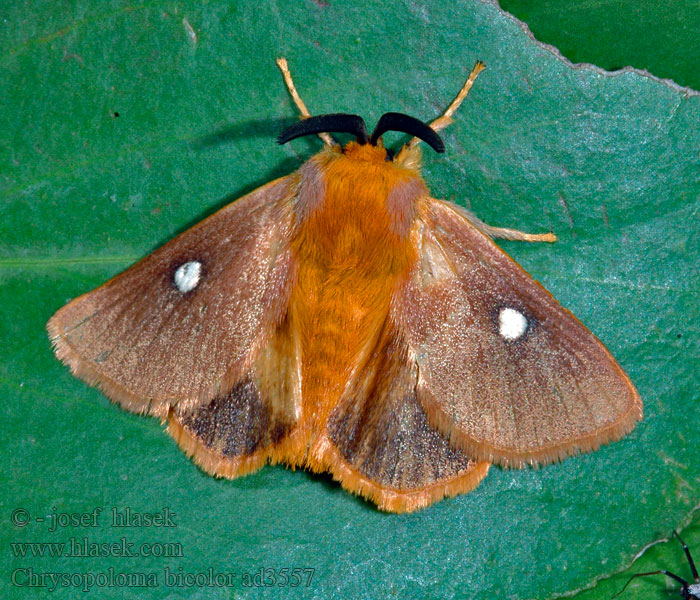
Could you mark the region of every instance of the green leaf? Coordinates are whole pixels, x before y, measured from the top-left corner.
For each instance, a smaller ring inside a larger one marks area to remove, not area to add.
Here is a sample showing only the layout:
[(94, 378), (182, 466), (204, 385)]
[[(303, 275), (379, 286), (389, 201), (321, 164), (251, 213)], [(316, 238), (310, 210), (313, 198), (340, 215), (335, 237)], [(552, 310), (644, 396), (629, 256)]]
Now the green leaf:
[[(40, 1), (4, 7), (0, 131), (0, 334), (4, 343), (0, 379), (3, 402), (0, 409), (1, 596), (15, 599), (50, 590), (20, 587), (28, 573), (132, 574), (133, 578), (91, 588), (99, 598), (302, 598), (548, 598), (580, 590), (628, 566), (640, 548), (683, 524), (700, 499), (699, 411), (700, 323), (698, 259), (700, 222), (699, 142), (700, 96), (634, 72), (611, 74), (589, 67), (574, 67), (534, 41), (493, 3), (260, 2), (60, 3)], [(51, 314), (71, 298), (88, 291), (206, 215), (270, 179), (293, 170), (321, 146), (309, 138), (278, 147), (274, 136), (297, 116), (273, 61), (279, 54), (288, 57), (300, 92), (313, 113), (355, 111), (371, 123), (390, 109), (430, 120), (447, 105), (478, 58), (488, 64), (445, 137), (447, 154), (425, 153), (424, 177), (434, 195), (465, 204), (488, 223), (531, 231), (554, 230), (561, 238), (556, 245), (502, 243), (504, 247), (602, 339), (636, 383), (645, 404), (645, 419), (630, 436), (597, 452), (540, 469), (493, 470), (475, 491), (411, 515), (387, 515), (345, 492), (329, 478), (272, 466), (235, 481), (216, 480), (196, 469), (154, 419), (128, 414), (73, 377), (53, 356), (43, 327)], [(20, 542), (67, 542), (71, 539), (153, 545), (174, 556), (118, 556), (113, 549), (97, 558), (18, 556)], [(111, 528), (110, 507), (154, 514), (166, 508), (174, 514), (174, 527)], [(244, 575), (280, 573), (283, 568), (314, 568), (310, 587), (245, 587)], [(51, 512), (89, 515), (97, 506), (104, 509), (96, 523), (49, 530)], [(59, 581), (52, 597), (75, 597), (86, 577)], [(654, 582), (639, 580), (625, 592), (625, 598), (642, 598)], [(233, 575), (231, 585), (207, 585), (208, 572)], [(11, 514), (20, 507), (33, 519), (27, 526), (12, 525)], [(138, 574), (155, 574), (159, 588), (138, 588)], [(678, 557), (641, 568), (685, 569)], [(693, 533), (687, 541), (700, 549), (700, 535)], [(182, 574), (203, 574), (192, 585)]]
[(697, 38), (700, 27), (700, 12), (697, 0), (675, 0), (671, 2), (640, 2), (636, 0), (598, 0), (594, 1), (568, 0), (500, 0), (501, 7), (526, 23), (538, 40), (556, 47), (566, 57), (574, 63), (591, 63), (608, 70), (616, 70), (628, 66), (646, 70), (658, 77), (670, 79), (682, 86), (700, 90), (700, 71), (698, 67)]

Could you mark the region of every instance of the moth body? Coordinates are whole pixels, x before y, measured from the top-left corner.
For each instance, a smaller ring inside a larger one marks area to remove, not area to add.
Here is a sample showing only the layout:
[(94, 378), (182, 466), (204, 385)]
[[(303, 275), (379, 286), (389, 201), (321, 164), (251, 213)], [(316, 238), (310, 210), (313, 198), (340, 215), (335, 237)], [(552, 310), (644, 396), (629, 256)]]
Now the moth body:
[(363, 369), (388, 317), (391, 299), (397, 280), (404, 279), (418, 256), (409, 236), (417, 198), (429, 195), (417, 171), (398, 167), (388, 160), (384, 148), (350, 142), (341, 152), (337, 147), (320, 153), (300, 169), (296, 195), (292, 201), (295, 207), (295, 222), (291, 245), (298, 270), (296, 283), (290, 300), (291, 320), (300, 337), (301, 388), (303, 401), (298, 460), (304, 461), (307, 450), (323, 446), (324, 427), (352, 376)]

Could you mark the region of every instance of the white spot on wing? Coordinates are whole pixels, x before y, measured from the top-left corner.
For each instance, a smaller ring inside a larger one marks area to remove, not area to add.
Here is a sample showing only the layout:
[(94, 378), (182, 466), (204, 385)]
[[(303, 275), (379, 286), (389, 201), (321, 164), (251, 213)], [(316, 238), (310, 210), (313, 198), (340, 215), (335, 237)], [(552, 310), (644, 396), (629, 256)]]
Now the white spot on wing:
[(693, 597), (700, 597), (700, 583), (697, 583), (689, 585), (688, 590), (692, 598)]
[(176, 271), (174, 275), (174, 282), (179, 291), (184, 294), (194, 289), (198, 284), (200, 280), (201, 270), (201, 263), (197, 261), (189, 261), (189, 262), (182, 264)]
[(501, 308), (498, 319), (499, 327), (499, 332), (502, 337), (507, 340), (515, 340), (521, 337), (525, 332), (528, 326), (528, 322), (525, 316), (518, 311), (512, 308)]

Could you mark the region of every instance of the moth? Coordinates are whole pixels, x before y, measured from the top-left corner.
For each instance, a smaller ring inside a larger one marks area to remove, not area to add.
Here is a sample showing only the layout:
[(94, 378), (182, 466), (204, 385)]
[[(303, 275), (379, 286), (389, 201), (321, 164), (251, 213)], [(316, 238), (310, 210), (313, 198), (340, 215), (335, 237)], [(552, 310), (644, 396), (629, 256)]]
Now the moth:
[(678, 533), (674, 530), (673, 534), (679, 541), (684, 551), (693, 579), (694, 583), (690, 583), (681, 577), (667, 570), (663, 569), (650, 572), (638, 573), (632, 576), (623, 587), (613, 598), (620, 596), (624, 591), (632, 580), (638, 577), (643, 577), (652, 575), (663, 574), (681, 584), (678, 595), (685, 600), (700, 600), (700, 577), (692, 556), (688, 547)]
[[(361, 117), (342, 113), (312, 117), (297, 92), (285, 59), (277, 61), (302, 119), (279, 136), (280, 144), (313, 133), (325, 140), (324, 148), (292, 174), (268, 183), (210, 216), (95, 290), (81, 296), (59, 310), (46, 325), (56, 354), (74, 373), (127, 410), (167, 419), (167, 431), (205, 472), (232, 479), (274, 462), (331, 474), (346, 489), (373, 501), (382, 511), (405, 512), (423, 508), (437, 500), (471, 490), (485, 477), (491, 463), (512, 467), (539, 465), (591, 450), (627, 434), (642, 417), (642, 402), (632, 383), (601, 342), (493, 242), (492, 238), (552, 242), (554, 234), (532, 234), (488, 225), (454, 204), (433, 198), (421, 175), (421, 140), (440, 153), (445, 149), (438, 132), (447, 126), (484, 65), (478, 62), (461, 90), (443, 115), (429, 124), (396, 112), (383, 115), (370, 136)], [(391, 130), (415, 136), (395, 154), (384, 146), (382, 135)], [(349, 133), (356, 138), (342, 146), (334, 142), (329, 133)]]

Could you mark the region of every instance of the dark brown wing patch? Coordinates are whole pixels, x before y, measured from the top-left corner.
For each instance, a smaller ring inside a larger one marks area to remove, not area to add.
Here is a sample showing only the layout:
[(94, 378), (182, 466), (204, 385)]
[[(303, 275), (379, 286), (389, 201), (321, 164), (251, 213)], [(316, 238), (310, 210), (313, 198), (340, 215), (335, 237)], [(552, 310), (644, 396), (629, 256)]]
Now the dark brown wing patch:
[(286, 320), (264, 349), (260, 352), (250, 370), (225, 394), (214, 399), (208, 403), (190, 408), (177, 407), (170, 411), (168, 431), (182, 448), (198, 465), (211, 474), (232, 478), (255, 470), (267, 462), (283, 461), (289, 456), (279, 448), (296, 428), (298, 411), (301, 404), (300, 387), (298, 377), (298, 350)]
[(422, 258), (395, 303), (393, 317), (416, 356), (421, 376), (417, 394), (431, 422), (470, 456), (514, 466), (549, 462), (580, 451), (588, 451), (628, 433), (642, 416), (641, 399), (625, 374), (601, 342), (520, 267), (451, 205), (430, 199), (422, 207), (415, 231)]
[(71, 367), (74, 374), (99, 387), (111, 398), (129, 410), (166, 416), (170, 406), (191, 407), (227, 393), (244, 374), (286, 310), (294, 273), (289, 242), (291, 219), (290, 180), (286, 178), (269, 184), (234, 202), (185, 232), (99, 288), (74, 300), (54, 314), (47, 326), (58, 357)]
[(329, 469), (345, 488), (370, 498), (383, 509), (399, 512), (415, 510), (441, 498), (473, 489), (488, 471), (488, 463), (478, 463), (450, 445), (448, 439), (430, 425), (416, 395), (418, 372), (415, 362), (409, 359), (406, 346), (391, 334), (386, 334), (353, 385), (332, 413), (327, 428), (328, 443), (324, 458)]
[(291, 430), (294, 423), (274, 415), (268, 400), (262, 398), (259, 390), (251, 377), (248, 376), (235, 385), (226, 396), (217, 398), (205, 406), (200, 406), (177, 418), (180, 425), (200, 440), (205, 447), (220, 454), (224, 458), (235, 458), (252, 454), (259, 450), (280, 442)]

